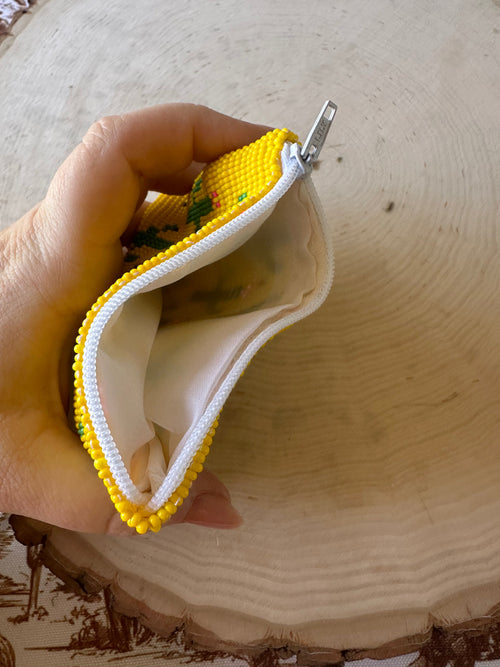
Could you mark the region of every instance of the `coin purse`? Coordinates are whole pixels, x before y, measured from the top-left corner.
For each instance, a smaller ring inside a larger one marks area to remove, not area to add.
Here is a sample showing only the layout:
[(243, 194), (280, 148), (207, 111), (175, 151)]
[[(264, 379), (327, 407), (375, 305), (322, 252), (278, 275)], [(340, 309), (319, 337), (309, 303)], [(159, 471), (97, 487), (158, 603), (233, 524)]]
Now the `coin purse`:
[(318, 117), (307, 154), (289, 130), (273, 130), (252, 144), (226, 154), (207, 166), (195, 180), (190, 194), (179, 196), (161, 195), (147, 208), (125, 257), (125, 273), (100, 296), (87, 314), (77, 337), (73, 367), (75, 380), (74, 416), (77, 430), (122, 520), (139, 532), (156, 531), (177, 511), (204, 465), (222, 407), (251, 358), (273, 335), (315, 311), (326, 298), (333, 276), (333, 255), (330, 239), (310, 177), (311, 168), (336, 109), (331, 102)]

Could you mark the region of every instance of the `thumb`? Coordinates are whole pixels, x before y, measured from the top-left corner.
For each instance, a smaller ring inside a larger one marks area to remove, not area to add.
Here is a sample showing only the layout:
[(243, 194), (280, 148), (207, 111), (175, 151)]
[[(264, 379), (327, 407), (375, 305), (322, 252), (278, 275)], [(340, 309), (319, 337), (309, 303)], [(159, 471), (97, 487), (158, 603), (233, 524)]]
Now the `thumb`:
[[(190, 523), (207, 527), (225, 529), (238, 528), (242, 523), (242, 518), (232, 504), (228, 490), (220, 480), (212, 473), (207, 470), (203, 470), (191, 487), (190, 493), (178, 510), (165, 525), (163, 531), (173, 524)], [(111, 534), (124, 535), (136, 534), (135, 530), (128, 527), (120, 518), (112, 506), (114, 512), (106, 526), (106, 532)]]
[[(89, 533), (136, 534), (135, 530), (123, 523), (110, 500), (105, 488), (80, 444), (78, 437), (62, 424), (58, 427), (52, 420), (50, 426), (29, 441), (29, 451), (20, 450), (19, 455), (24, 461), (10, 467), (17, 471), (15, 476), (8, 476), (2, 489), (4, 510), (10, 513), (23, 515), (70, 530)], [(205, 469), (193, 484), (189, 495), (176, 513), (163, 529), (167, 529), (169, 525), (185, 522), (211, 527), (224, 528), (235, 528), (242, 524), (241, 517), (232, 505), (228, 490), (218, 478)]]
[[(205, 469), (199, 475), (191, 487), (190, 493), (178, 510), (169, 520), (164, 529), (173, 524), (190, 523), (213, 528), (229, 529), (239, 527), (242, 523), (242, 518), (232, 504), (229, 492), (223, 483), (212, 473)], [(135, 530), (128, 527), (120, 518), (112, 506), (113, 513), (106, 525), (105, 531), (111, 534), (123, 535), (136, 534)]]
[(209, 527), (228, 528), (235, 528), (241, 525), (242, 517), (232, 505), (229, 492), (222, 482), (212, 473), (205, 469), (200, 474), (193, 484), (190, 494), (176, 514), (171, 518), (170, 523), (179, 523), (183, 522), (196, 524)]

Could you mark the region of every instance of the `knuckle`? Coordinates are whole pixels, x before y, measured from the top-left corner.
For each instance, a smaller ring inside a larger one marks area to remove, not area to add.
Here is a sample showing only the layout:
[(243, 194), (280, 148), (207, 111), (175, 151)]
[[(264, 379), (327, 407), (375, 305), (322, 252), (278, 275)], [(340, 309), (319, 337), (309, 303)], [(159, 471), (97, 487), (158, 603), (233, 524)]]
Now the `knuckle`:
[(83, 138), (82, 143), (88, 148), (96, 148), (102, 149), (118, 140), (123, 122), (123, 116), (111, 115), (103, 117), (92, 124)]
[(206, 106), (199, 104), (187, 102), (182, 102), (184, 103), (173, 104), (172, 107), (174, 109), (178, 112), (180, 117), (183, 117), (191, 123), (195, 122), (198, 118), (203, 118), (210, 109)]
[(200, 117), (202, 117), (210, 111), (209, 107), (199, 104), (190, 104), (192, 111), (193, 115)]

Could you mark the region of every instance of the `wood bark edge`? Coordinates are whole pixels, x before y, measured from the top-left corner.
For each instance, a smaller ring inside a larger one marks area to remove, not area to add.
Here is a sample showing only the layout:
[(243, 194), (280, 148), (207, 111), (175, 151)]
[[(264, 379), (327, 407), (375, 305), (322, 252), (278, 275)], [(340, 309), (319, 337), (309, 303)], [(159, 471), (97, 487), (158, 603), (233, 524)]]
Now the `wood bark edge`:
[(248, 645), (242, 646), (222, 640), (190, 619), (169, 617), (153, 612), (142, 602), (130, 596), (116, 583), (97, 574), (77, 567), (66, 557), (56, 550), (50, 540), (52, 526), (20, 516), (12, 515), (10, 520), (16, 539), (25, 546), (43, 545), (40, 558), (48, 569), (78, 593), (95, 594), (105, 590), (116, 613), (132, 618), (138, 618), (143, 625), (164, 638), (181, 629), (186, 647), (205, 652), (224, 652), (249, 659), (269, 650), (282, 655), (298, 655), (298, 665), (304, 666), (324, 665), (367, 658), (380, 660), (424, 650), (435, 643), (453, 643), (454, 638), (466, 636), (476, 637), (485, 635), (500, 627), (500, 604), (496, 606), (486, 615), (447, 627), (434, 625), (429, 613), (429, 629), (424, 633), (401, 638), (377, 647), (338, 649), (334, 647), (305, 646), (291, 642), (284, 644), (281, 638), (268, 636)]

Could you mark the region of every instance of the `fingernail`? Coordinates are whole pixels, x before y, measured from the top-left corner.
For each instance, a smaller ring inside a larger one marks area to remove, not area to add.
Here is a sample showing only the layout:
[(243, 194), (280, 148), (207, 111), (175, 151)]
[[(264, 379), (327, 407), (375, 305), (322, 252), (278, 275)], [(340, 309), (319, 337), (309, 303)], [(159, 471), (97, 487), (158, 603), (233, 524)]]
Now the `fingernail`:
[(197, 496), (184, 519), (184, 522), (210, 527), (223, 528), (235, 528), (239, 526), (243, 523), (243, 519), (228, 499), (221, 495), (208, 493)]

